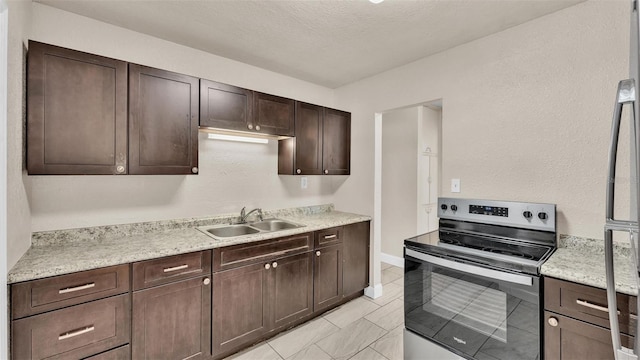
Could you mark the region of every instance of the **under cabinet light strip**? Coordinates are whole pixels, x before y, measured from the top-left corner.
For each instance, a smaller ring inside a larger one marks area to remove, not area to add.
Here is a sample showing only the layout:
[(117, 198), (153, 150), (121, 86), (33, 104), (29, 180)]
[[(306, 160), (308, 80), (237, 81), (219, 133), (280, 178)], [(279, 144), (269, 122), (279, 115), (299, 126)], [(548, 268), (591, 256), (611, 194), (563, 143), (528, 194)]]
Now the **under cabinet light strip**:
[(241, 136), (221, 134), (209, 133), (208, 135), (208, 139), (212, 139), (230, 141), (244, 142), (253, 143), (267, 144), (269, 139), (263, 138), (258, 138)]

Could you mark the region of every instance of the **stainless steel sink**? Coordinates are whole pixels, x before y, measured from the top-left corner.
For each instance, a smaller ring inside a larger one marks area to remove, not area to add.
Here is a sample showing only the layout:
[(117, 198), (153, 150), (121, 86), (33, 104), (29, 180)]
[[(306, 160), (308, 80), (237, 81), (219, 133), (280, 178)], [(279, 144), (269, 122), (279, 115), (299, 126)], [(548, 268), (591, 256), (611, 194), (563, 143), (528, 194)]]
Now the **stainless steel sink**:
[(268, 232), (275, 231), (284, 230), (297, 228), (301, 227), (301, 225), (278, 219), (266, 219), (262, 221), (249, 224), (253, 227), (265, 231), (270, 231)]
[(230, 237), (246, 235), (254, 234), (260, 232), (260, 230), (254, 228), (246, 225), (228, 225), (220, 227), (216, 227), (205, 230), (206, 232), (218, 237)]
[(306, 226), (275, 218), (271, 218), (257, 222), (245, 224), (232, 224), (207, 226), (197, 227), (198, 230), (214, 238), (227, 238), (260, 233), (266, 233), (298, 228)]

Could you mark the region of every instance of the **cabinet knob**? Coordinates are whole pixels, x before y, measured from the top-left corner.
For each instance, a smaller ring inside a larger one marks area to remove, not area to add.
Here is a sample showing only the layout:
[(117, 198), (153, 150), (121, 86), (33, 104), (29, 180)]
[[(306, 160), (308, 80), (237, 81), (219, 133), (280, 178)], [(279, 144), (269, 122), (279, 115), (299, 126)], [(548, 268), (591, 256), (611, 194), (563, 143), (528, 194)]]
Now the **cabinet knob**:
[(329, 170), (324, 170), (324, 174), (329, 174)]
[(321, 254), (321, 252), (320, 251), (316, 251), (316, 256), (320, 256)]
[(264, 267), (266, 268), (264, 269), (268, 269), (267, 270), (271, 268), (271, 265), (267, 263)]
[(549, 325), (553, 326), (551, 327), (556, 327), (558, 326), (558, 322), (557, 318), (553, 317), (550, 317), (548, 320)]
[(194, 167), (190, 170), (192, 170), (192, 173), (197, 174), (199, 170), (198, 167)]
[(297, 169), (296, 172), (297, 174), (301, 174), (301, 169)]
[(210, 284), (210, 280), (209, 278), (205, 278), (203, 281), (204, 286), (205, 285), (209, 285)]
[(262, 128), (258, 125), (256, 125), (255, 129), (256, 131), (260, 131), (261, 129)]
[(116, 172), (119, 173), (123, 173), (125, 169), (124, 166), (120, 165), (116, 167)]
[(277, 262), (273, 262), (272, 266), (273, 268), (277, 268), (278, 264)]
[(252, 130), (253, 129), (253, 125), (252, 124), (248, 124), (247, 126), (249, 130)]

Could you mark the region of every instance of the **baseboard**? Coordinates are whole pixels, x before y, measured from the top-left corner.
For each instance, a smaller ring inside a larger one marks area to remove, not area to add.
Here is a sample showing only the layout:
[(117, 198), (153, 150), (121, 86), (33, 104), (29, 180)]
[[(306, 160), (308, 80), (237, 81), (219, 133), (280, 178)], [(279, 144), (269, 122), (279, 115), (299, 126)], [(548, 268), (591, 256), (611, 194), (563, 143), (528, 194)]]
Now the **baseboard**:
[(404, 258), (391, 255), (385, 253), (381, 253), (380, 256), (381, 262), (387, 263), (398, 267), (404, 268)]
[(378, 284), (374, 286), (370, 286), (364, 289), (364, 295), (373, 299), (375, 299), (381, 297), (383, 293), (383, 288), (382, 284)]

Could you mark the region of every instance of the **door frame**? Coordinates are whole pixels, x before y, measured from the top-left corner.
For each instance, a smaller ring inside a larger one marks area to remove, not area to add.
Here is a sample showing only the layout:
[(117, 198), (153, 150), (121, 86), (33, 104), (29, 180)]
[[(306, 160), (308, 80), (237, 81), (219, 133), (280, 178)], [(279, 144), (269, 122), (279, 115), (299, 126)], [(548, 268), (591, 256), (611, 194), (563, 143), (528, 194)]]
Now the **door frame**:
[(8, 358), (9, 341), (8, 330), (9, 325), (8, 318), (7, 265), (7, 255), (8, 251), (7, 238), (7, 66), (8, 18), (8, 8), (6, 0), (0, 0), (0, 109), (5, 109), (0, 112), (0, 249), (3, 249), (4, 255), (0, 256), (0, 358)]

